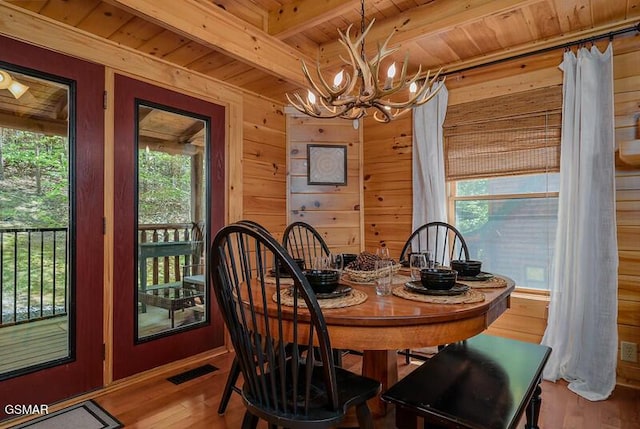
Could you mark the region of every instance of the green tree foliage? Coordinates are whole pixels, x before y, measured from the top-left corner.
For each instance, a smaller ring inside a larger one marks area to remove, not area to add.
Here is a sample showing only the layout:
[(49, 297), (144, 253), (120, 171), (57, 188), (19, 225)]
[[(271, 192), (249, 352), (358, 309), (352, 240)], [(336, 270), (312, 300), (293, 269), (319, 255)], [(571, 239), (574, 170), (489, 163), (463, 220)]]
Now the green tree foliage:
[[(469, 201), (456, 201), (456, 223), (461, 233), (470, 233), (481, 227), (489, 221), (489, 202), (486, 200), (471, 200)], [(483, 196), (488, 194), (488, 181), (484, 179), (461, 181), (457, 183), (457, 196)]]
[(69, 183), (68, 143), (66, 138), (58, 136), (50, 136), (30, 132), (3, 128), (0, 135), (2, 147), (3, 176), (0, 180), (0, 227), (67, 227), (69, 220)]
[(144, 151), (139, 152), (138, 176), (139, 176), (138, 216), (140, 224), (187, 223), (191, 221), (190, 206), (191, 184), (190, 186), (191, 172), (190, 156), (175, 155), (154, 151)]

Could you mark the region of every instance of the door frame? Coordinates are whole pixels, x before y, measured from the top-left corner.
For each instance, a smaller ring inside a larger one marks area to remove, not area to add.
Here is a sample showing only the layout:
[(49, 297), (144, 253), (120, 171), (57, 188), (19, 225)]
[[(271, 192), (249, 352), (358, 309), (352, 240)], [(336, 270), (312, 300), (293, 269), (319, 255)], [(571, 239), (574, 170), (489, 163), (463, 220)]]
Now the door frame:
[[(62, 361), (0, 382), (0, 397), (10, 398), (13, 404), (48, 404), (98, 388), (103, 385), (103, 363), (104, 355), (103, 332), (103, 283), (104, 261), (103, 255), (104, 125), (103, 97), (104, 91), (104, 67), (1, 36), (0, 43), (3, 47), (0, 57), (0, 61), (31, 71), (36, 75), (45, 73), (75, 82), (75, 91), (70, 93), (70, 126), (68, 136), (70, 147), (70, 166), (70, 188), (73, 213), (69, 222), (74, 221), (75, 259), (71, 276), (72, 297), (68, 307), (73, 310), (69, 319), (72, 345), (71, 357)], [(0, 419), (7, 417), (4, 410), (0, 408)]]

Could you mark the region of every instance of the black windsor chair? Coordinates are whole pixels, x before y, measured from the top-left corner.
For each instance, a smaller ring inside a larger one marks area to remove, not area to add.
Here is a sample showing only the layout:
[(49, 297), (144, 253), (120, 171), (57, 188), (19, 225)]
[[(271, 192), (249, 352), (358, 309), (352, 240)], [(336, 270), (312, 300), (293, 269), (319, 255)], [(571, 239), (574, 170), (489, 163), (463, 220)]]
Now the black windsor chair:
[(437, 264), (444, 265), (448, 265), (450, 260), (470, 260), (469, 251), (466, 243), (461, 233), (453, 226), (444, 222), (430, 222), (418, 227), (410, 236), (403, 247), (400, 256), (400, 262), (408, 265), (410, 253), (419, 253), (425, 251), (431, 251)]
[[(417, 228), (410, 236), (403, 247), (400, 256), (400, 262), (404, 265), (408, 266), (410, 254), (426, 251), (432, 251), (435, 263), (442, 266), (449, 265), (451, 260), (470, 260), (469, 251), (466, 243), (461, 233), (453, 226), (447, 223), (435, 221), (424, 224)], [(400, 353), (405, 355), (406, 364), (409, 364), (412, 357), (419, 359), (424, 360), (423, 356), (411, 354), (411, 350), (407, 349)]]
[[(234, 358), (229, 372), (217, 411), (219, 415), (224, 415), (232, 394), (234, 392), (241, 394), (241, 390), (236, 385), (241, 372), (237, 358)], [(268, 232), (266, 228), (257, 222), (244, 219), (235, 223), (246, 225), (260, 230), (268, 234)]]
[[(256, 428), (259, 419), (266, 420), (272, 428), (278, 426), (289, 428), (326, 428), (335, 426), (342, 421), (348, 408), (355, 405), (359, 427), (373, 429), (373, 420), (366, 401), (376, 396), (381, 390), (380, 382), (348, 371), (334, 365), (326, 324), (317, 300), (304, 274), (284, 248), (271, 236), (257, 228), (242, 224), (232, 224), (221, 229), (216, 235), (210, 251), (212, 284), (216, 299), (229, 333), (244, 380), (242, 397), (247, 409), (242, 424), (242, 428)], [(266, 283), (263, 276), (258, 275), (271, 260), (291, 274), (293, 285), (281, 283), (277, 275), (275, 285)], [(298, 353), (303, 349), (310, 350), (315, 344), (318, 353)], [(285, 305), (285, 300), (290, 300), (289, 306)]]
[(330, 249), (318, 231), (310, 225), (304, 222), (299, 221), (289, 224), (286, 228), (283, 234), (283, 238), (282, 245), (292, 258), (304, 259), (307, 269), (311, 269), (314, 258), (321, 256), (328, 256), (330, 253)]
[[(294, 258), (304, 259), (307, 270), (312, 268), (314, 257), (327, 256), (331, 253), (328, 245), (320, 234), (314, 227), (307, 223), (301, 221), (297, 221), (288, 225), (283, 233), (282, 245), (289, 254)], [(342, 366), (342, 356), (345, 351), (336, 349), (334, 352), (334, 361), (337, 366)]]

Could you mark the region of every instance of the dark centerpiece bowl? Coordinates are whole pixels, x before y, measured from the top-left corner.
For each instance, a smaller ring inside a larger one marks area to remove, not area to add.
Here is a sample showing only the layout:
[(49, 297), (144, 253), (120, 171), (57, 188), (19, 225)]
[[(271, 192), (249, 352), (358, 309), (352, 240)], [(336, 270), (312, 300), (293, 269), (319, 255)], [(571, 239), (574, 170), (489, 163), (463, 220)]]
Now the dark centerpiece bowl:
[(421, 269), (421, 281), (423, 286), (428, 289), (437, 290), (449, 290), (455, 285), (457, 278), (457, 271), (453, 270), (436, 268)]
[(481, 271), (482, 262), (475, 260), (451, 260), (451, 268), (459, 272), (461, 276), (471, 277), (479, 275)]
[(332, 293), (339, 285), (339, 272), (334, 270), (306, 270), (304, 273), (310, 285), (315, 293)]

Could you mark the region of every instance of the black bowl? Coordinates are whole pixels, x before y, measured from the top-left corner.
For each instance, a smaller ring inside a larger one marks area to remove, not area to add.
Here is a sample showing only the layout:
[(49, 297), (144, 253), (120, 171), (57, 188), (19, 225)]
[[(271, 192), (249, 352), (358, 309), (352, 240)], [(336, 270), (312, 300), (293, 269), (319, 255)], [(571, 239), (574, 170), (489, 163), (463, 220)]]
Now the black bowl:
[(312, 288), (315, 293), (331, 293), (339, 286), (339, 272), (334, 270), (306, 270), (304, 273)]
[[(294, 258), (294, 262), (298, 265), (301, 270), (304, 271), (306, 266), (305, 264), (305, 260), (301, 258)], [(278, 263), (279, 268), (281, 272), (282, 272), (286, 271), (284, 265), (283, 260), (279, 260)]]
[(476, 276), (481, 272), (481, 268), (482, 262), (475, 260), (451, 260), (451, 269), (458, 271), (460, 275), (469, 277)]
[(457, 278), (457, 271), (437, 268), (421, 269), (421, 280), (424, 287), (428, 289), (439, 290), (449, 290), (455, 285)]

